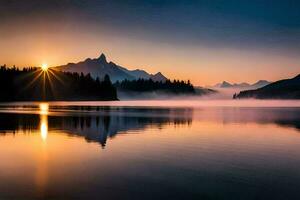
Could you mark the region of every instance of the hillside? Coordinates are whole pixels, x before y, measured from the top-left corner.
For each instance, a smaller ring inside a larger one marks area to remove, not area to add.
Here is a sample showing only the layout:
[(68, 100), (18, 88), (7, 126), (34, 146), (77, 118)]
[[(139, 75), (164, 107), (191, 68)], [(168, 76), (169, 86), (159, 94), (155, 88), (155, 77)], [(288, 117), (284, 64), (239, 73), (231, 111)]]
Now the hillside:
[(268, 99), (300, 99), (300, 74), (295, 77), (291, 79), (286, 79), (277, 81), (266, 86), (255, 90), (248, 90), (242, 91), (237, 95), (233, 97), (235, 98), (247, 98)]

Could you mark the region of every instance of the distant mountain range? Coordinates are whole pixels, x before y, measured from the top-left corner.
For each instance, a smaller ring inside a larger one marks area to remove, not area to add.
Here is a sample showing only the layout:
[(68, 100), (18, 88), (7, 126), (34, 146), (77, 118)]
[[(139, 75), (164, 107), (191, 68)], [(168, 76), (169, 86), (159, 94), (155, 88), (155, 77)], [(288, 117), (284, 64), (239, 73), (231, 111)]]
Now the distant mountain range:
[(295, 77), (291, 79), (286, 79), (277, 81), (261, 88), (253, 90), (249, 90), (241, 91), (237, 96), (236, 94), (235, 98), (247, 98), (268, 99), (300, 99), (300, 74)]
[(55, 67), (56, 70), (62, 71), (82, 73), (86, 74), (90, 73), (92, 77), (97, 78), (95, 77), (103, 78), (107, 73), (112, 81), (112, 82), (121, 81), (126, 79), (131, 80), (142, 78), (145, 79), (151, 79), (155, 81), (160, 81), (164, 82), (168, 79), (160, 72), (159, 72), (155, 74), (151, 74), (143, 70), (138, 69), (134, 70), (129, 70), (126, 68), (118, 65), (112, 62), (108, 62), (105, 55), (102, 53), (99, 57), (94, 59), (88, 58), (86, 60), (76, 63), (69, 63), (65, 65)]
[(221, 83), (219, 83), (212, 87), (219, 88), (232, 88), (249, 89), (257, 89), (265, 86), (271, 83), (271, 82), (264, 80), (260, 80), (253, 84), (250, 84), (245, 82), (241, 83), (234, 83), (232, 84), (228, 82), (224, 81)]

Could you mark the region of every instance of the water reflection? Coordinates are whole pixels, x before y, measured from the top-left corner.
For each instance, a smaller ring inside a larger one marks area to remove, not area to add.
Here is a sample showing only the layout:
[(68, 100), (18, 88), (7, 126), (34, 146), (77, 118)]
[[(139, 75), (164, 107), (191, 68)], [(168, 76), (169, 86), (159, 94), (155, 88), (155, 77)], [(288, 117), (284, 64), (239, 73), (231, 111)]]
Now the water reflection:
[(41, 137), (43, 141), (46, 141), (48, 134), (48, 113), (49, 105), (46, 103), (41, 103), (40, 106), (40, 131)]
[[(252, 199), (299, 199), (300, 175), (300, 154), (300, 108), (292, 108), (166, 108), (87, 106), (52, 106), (47, 103), (6, 108), (0, 108), (0, 158), (4, 162), (0, 162), (0, 199), (114, 199)], [(103, 150), (99, 147), (107, 147)]]
[[(180, 126), (185, 125), (189, 126), (192, 123), (193, 109), (143, 109), (99, 107), (55, 107), (49, 109), (49, 105), (44, 103), (39, 105), (39, 110), (37, 113), (35, 107), (33, 107), (32, 112), (20, 113), (20, 109), (16, 109), (17, 112), (12, 112), (6, 113), (0, 112), (0, 133), (5, 134), (9, 132), (14, 133), (20, 132), (27, 133), (31, 133), (39, 129), (42, 140), (46, 141), (48, 136), (48, 132), (55, 131), (59, 131), (70, 136), (76, 136), (83, 137), (88, 142), (98, 142), (103, 147), (105, 147), (108, 138), (113, 138), (118, 134), (124, 134), (128, 132), (135, 133), (146, 128), (161, 128), (166, 125)], [(25, 110), (29, 108), (26, 106)]]
[(48, 115), (49, 105), (48, 103), (40, 103), (39, 106), (40, 111), (40, 115)]
[(108, 138), (114, 138), (117, 134), (138, 133), (147, 128), (154, 128), (159, 129), (169, 125), (178, 126), (190, 126), (193, 120), (202, 121), (218, 121), (224, 124), (231, 123), (261, 123), (259, 124), (273, 123), (278, 125), (300, 129), (300, 108), (262, 108), (258, 109), (254, 108), (204, 108), (200, 109), (184, 108), (141, 108), (119, 107), (67, 106), (54, 106), (49, 108), (49, 104), (43, 103), (38, 106), (38, 108), (27, 106), (23, 109), (31, 112), (18, 112), (22, 109), (15, 109), (16, 112), (12, 112), (6, 113), (0, 112), (0, 131), (2, 135), (8, 132), (15, 133), (20, 131), (29, 133), (35, 130), (39, 130), (42, 140), (46, 142), (49, 131), (60, 130), (64, 133), (70, 136), (79, 136), (84, 138), (88, 142), (98, 142), (104, 148)]

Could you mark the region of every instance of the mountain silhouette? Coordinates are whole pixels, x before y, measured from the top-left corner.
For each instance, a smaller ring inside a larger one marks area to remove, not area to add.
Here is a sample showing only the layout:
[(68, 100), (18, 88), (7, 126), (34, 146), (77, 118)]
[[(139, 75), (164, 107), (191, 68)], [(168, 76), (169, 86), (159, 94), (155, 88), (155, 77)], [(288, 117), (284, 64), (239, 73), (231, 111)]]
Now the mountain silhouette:
[(160, 72), (157, 73), (153, 75), (152, 74), (150, 78), (154, 81), (156, 81), (160, 82), (160, 81), (164, 82), (168, 79)]
[(159, 72), (156, 74), (151, 74), (143, 70), (138, 69), (134, 70), (129, 70), (126, 68), (118, 65), (112, 62), (108, 62), (105, 55), (102, 53), (99, 57), (94, 59), (88, 58), (86, 60), (76, 63), (68, 63), (68, 64), (55, 67), (57, 70), (61, 71), (82, 73), (86, 74), (90, 73), (92, 77), (97, 78), (95, 77), (103, 78), (105, 74), (109, 75), (112, 81), (112, 82), (121, 81), (126, 79), (128, 80), (132, 80), (141, 78), (146, 79), (152, 79), (156, 81), (166, 81), (167, 79), (166, 77)]
[(295, 77), (291, 79), (288, 79), (280, 80), (270, 84), (258, 89), (241, 91), (238, 95), (235, 96), (235, 98), (248, 98), (269, 99), (300, 99), (300, 74)]
[(220, 85), (219, 87), (222, 88), (226, 88), (233, 87), (233, 85), (225, 81), (223, 81)]
[(240, 87), (243, 88), (252, 86), (248, 83), (242, 82), (244, 83), (242, 83), (236, 84), (238, 83), (233, 84), (233, 87)]
[(218, 88), (234, 88), (251, 89), (257, 89), (265, 86), (271, 83), (271, 82), (264, 80), (260, 80), (255, 83), (251, 84), (245, 82), (241, 83), (232, 83), (234, 84), (224, 81), (221, 83), (219, 83), (213, 86), (213, 87)]

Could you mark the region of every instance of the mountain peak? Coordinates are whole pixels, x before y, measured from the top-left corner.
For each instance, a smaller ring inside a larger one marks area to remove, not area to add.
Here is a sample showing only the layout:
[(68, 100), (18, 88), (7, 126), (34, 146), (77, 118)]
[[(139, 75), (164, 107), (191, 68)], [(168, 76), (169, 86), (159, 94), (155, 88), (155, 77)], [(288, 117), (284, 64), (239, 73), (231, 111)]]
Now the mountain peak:
[(269, 81), (266, 80), (260, 80), (255, 83), (265, 83)]
[(102, 52), (98, 59), (100, 61), (107, 63), (106, 57)]
[(160, 72), (158, 72), (155, 74), (150, 76), (150, 78), (154, 81), (160, 81), (164, 82), (168, 79)]
[(147, 72), (141, 69), (133, 70), (129, 70), (126, 68), (118, 65), (111, 61), (108, 62), (106, 58), (105, 54), (101, 53), (101, 55), (97, 58), (88, 58), (83, 61), (76, 63), (58, 66), (56, 68), (57, 70), (62, 71), (74, 72), (87, 74), (90, 73), (94, 78), (99, 77), (99, 78), (103, 78), (105, 74), (109, 75), (112, 81), (112, 82), (125, 80), (125, 79), (130, 80), (142, 78), (143, 79), (150, 79), (150, 78), (156, 81), (165, 81), (168, 79), (160, 72), (159, 72), (154, 75), (150, 74)]
[(232, 84), (228, 83), (230, 82), (223, 81), (221, 85), (220, 86), (221, 88), (232, 87)]

